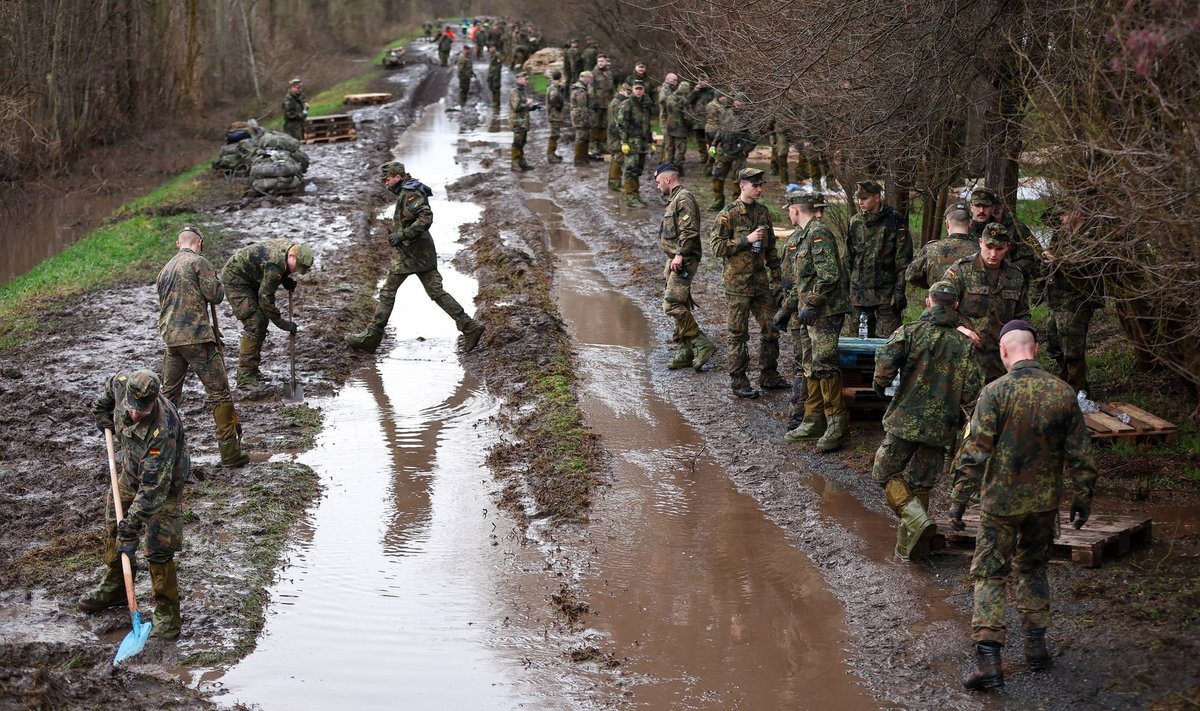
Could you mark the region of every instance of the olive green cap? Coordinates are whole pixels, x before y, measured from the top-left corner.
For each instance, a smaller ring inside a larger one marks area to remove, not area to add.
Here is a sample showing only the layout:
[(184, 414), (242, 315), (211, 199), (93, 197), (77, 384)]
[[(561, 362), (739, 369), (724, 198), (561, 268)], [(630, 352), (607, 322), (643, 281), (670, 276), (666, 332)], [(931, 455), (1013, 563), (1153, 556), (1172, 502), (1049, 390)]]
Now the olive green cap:
[(311, 246), (304, 244), (295, 244), (296, 252), (297, 271), (302, 274), (307, 273), (314, 263), (314, 254)]

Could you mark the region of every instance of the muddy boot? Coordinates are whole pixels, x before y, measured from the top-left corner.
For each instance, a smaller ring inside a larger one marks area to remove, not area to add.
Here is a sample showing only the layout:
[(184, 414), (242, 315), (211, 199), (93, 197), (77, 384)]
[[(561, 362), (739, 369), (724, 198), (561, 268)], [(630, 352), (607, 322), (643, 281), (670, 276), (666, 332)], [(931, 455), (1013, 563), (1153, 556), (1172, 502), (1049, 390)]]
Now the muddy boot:
[(237, 437), (229, 440), (219, 441), (218, 444), (220, 455), (220, 461), (219, 466), (227, 468), (238, 468), (243, 466), (249, 462), (249, 456), (242, 451)]
[(478, 344), (486, 326), (473, 319), (462, 328), (463, 346), (463, 352), (467, 353), (473, 350)]
[(992, 688), (1003, 688), (1004, 683), (1001, 653), (1003, 644), (995, 641), (983, 641), (976, 644), (976, 654), (977, 670), (962, 682), (963, 687), (969, 690), (984, 690)]
[(618, 161), (614, 160), (609, 163), (608, 174), (608, 186), (611, 191), (619, 191), (622, 189), (621, 176), (621, 165)]
[(1049, 668), (1051, 664), (1051, 659), (1045, 641), (1046, 628), (1029, 628), (1024, 631), (1024, 652), (1026, 661), (1030, 670), (1036, 672), (1043, 671)]
[(848, 411), (845, 405), (842, 390), (842, 381), (839, 373), (829, 377), (823, 377), (819, 379), (824, 411), (828, 421), (828, 426), (825, 433), (817, 443), (817, 448), (822, 451), (833, 451), (844, 445), (848, 439), (849, 431), (848, 427), (849, 417)]
[(673, 370), (689, 367), (691, 367), (694, 358), (693, 343), (693, 339), (681, 339), (679, 343), (678, 347), (674, 355), (667, 365), (668, 369)]
[(707, 209), (711, 211), (719, 211), (725, 206), (723, 180), (713, 178), (711, 182), (711, 187), (714, 198), (713, 202), (708, 205)]
[(789, 415), (787, 423), (787, 431), (791, 431), (799, 427), (803, 423), (804, 409), (804, 404), (807, 399), (807, 380), (802, 370), (797, 366), (793, 378), (791, 395), (789, 399)]
[(519, 149), (512, 146), (510, 156), (510, 170), (516, 172), (523, 170), (521, 169), (519, 158)]
[(848, 439), (848, 423), (849, 417), (847, 413), (842, 415), (828, 416), (828, 424), (825, 432), (817, 442), (817, 449), (828, 452), (837, 450), (845, 444)]
[(573, 165), (579, 167), (585, 167), (589, 165), (587, 157), (587, 143), (578, 140), (574, 145), (574, 150)]
[(711, 340), (701, 331), (697, 336), (692, 339), (692, 345), (693, 359), (691, 365), (694, 371), (699, 373), (715, 352), (715, 346)]
[(270, 382), (270, 378), (264, 375), (259, 368), (261, 357), (261, 340), (243, 332), (241, 337), (239, 359), (236, 375), (236, 383), (240, 389), (256, 389)]
[(647, 205), (640, 196), (638, 183), (635, 179), (627, 178), (623, 182), (623, 187), (625, 195), (625, 204), (627, 207), (634, 208), (646, 207)]
[(532, 165), (527, 162), (524, 152), (524, 147), (517, 149), (518, 159), (518, 165), (521, 170), (526, 171), (532, 170)]
[(149, 567), (155, 607), (152, 618), (152, 635), (163, 639), (172, 640), (179, 636), (181, 629), (179, 595), (175, 563), (173, 559), (164, 563), (150, 563)]
[[(127, 603), (121, 562), (116, 550), (114, 539), (108, 538), (105, 543), (105, 552), (106, 570), (99, 584), (79, 598), (77, 605), (80, 610), (87, 613), (95, 613), (109, 608), (123, 606)], [(136, 579), (136, 568), (133, 568), (134, 575)]]
[(753, 399), (759, 397), (760, 392), (752, 387), (749, 381), (745, 376), (741, 376), (740, 378), (736, 377), (731, 380), (731, 387), (734, 395), (740, 398)]
[(900, 521), (895, 552), (903, 559), (909, 561), (917, 557), (923, 557), (928, 553), (931, 542), (936, 531), (936, 525), (929, 517), (919, 498), (913, 496), (899, 510)]
[(561, 163), (563, 159), (556, 154), (558, 143), (557, 139), (548, 139), (546, 159), (548, 163)]
[(368, 326), (368, 328), (362, 332), (345, 335), (344, 339), (351, 348), (368, 353), (374, 353), (380, 344), (384, 335), (382, 331), (378, 331), (372, 326)]
[(818, 413), (810, 416), (806, 416), (798, 427), (787, 432), (784, 437), (785, 441), (790, 442), (798, 442), (819, 440), (824, 434), (827, 429), (827, 421), (824, 413)]
[(780, 375), (777, 370), (771, 370), (761, 373), (759, 383), (761, 388), (765, 390), (776, 390), (791, 389), (791, 384)]

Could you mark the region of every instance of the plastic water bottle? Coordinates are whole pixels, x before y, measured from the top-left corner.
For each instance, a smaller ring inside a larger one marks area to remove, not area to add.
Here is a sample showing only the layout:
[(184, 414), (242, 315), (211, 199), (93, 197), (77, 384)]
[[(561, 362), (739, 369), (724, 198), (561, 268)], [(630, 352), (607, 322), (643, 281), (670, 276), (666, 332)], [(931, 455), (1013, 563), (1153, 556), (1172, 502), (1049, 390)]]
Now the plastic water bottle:
[(884, 394), (889, 397), (894, 397), (897, 389), (900, 382), (900, 373), (898, 372), (889, 386), (885, 388)]
[(865, 311), (860, 311), (860, 316), (858, 330), (858, 334), (859, 338), (866, 339), (869, 332), (867, 315), (866, 315)]

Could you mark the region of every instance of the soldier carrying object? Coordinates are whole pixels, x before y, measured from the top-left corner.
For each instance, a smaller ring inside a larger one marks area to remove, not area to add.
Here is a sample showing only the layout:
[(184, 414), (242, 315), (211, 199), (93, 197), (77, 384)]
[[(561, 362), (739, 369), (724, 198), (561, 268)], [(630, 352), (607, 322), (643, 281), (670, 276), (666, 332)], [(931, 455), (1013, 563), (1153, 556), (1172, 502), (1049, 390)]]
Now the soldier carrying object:
[(946, 236), (926, 242), (906, 269), (906, 280), (911, 284), (920, 288), (927, 289), (942, 278), (947, 268), (960, 259), (975, 254), (979, 249), (978, 238), (969, 236), (969, 227), (971, 220), (969, 205), (960, 202), (951, 205), (945, 212), (945, 220)]
[(289, 89), (283, 100), (282, 107), (284, 120), (283, 129), (288, 135), (298, 140), (304, 140), (304, 123), (308, 113), (309, 105), (303, 93), (302, 81), (298, 78), (293, 78), (289, 83)]
[(866, 315), (868, 336), (886, 338), (902, 324), (903, 312), (907, 305), (904, 274), (906, 268), (911, 261), (913, 249), (906, 218), (892, 207), (882, 203), (883, 186), (873, 181), (858, 182), (855, 195), (860, 211), (850, 219), (846, 243), (850, 280), (851, 304), (857, 313)]
[(453, 42), (453, 36), (451, 27), (447, 25), (439, 35), (436, 41), (437, 45), (440, 64), (442, 67), (448, 66), (449, 55), (451, 51)]
[(660, 193), (668, 200), (660, 223), (659, 236), (660, 245), (667, 258), (664, 268), (665, 287), (662, 311), (676, 322), (672, 338), (678, 348), (667, 366), (672, 370), (689, 367), (699, 372), (715, 352), (715, 346), (699, 326), (692, 314), (693, 301), (690, 288), (700, 266), (702, 255), (699, 206), (693, 194), (679, 183), (679, 167), (668, 163), (657, 167), (655, 181)]

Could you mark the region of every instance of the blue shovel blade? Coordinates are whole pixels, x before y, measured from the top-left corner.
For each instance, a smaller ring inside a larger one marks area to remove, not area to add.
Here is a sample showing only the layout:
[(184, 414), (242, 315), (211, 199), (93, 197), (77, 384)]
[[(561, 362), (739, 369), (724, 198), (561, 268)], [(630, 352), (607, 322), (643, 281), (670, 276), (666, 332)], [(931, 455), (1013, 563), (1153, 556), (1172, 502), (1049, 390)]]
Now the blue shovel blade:
[(132, 629), (122, 641), (117, 651), (113, 661), (114, 666), (135, 655), (142, 650), (152, 629), (152, 624), (148, 622), (142, 623), (139, 611), (134, 611), (131, 615)]

